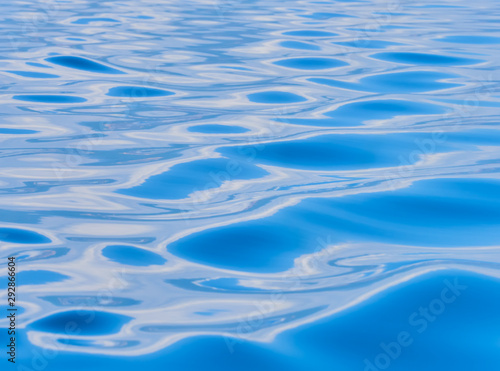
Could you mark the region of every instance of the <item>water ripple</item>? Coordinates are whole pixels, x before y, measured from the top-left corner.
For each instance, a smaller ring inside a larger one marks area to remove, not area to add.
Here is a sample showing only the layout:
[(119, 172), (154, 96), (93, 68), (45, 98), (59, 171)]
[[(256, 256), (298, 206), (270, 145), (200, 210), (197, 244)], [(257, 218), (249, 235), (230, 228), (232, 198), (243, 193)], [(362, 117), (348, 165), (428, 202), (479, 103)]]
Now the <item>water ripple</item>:
[[(500, 186), (498, 28), (499, 3), (494, 1), (421, 4), (364, 0), (328, 2), (309, 1), (205, 1), (37, 2), (6, 2), (2, 34), (2, 123), (0, 127), (0, 247), (2, 257), (17, 256), (19, 296), (19, 367), (38, 369), (31, 354), (39, 354), (45, 370), (136, 370), (140, 368), (182, 370), (449, 370), (496, 370), (499, 363), (498, 342)], [(0, 338), (7, 343), (7, 318), (0, 319)]]

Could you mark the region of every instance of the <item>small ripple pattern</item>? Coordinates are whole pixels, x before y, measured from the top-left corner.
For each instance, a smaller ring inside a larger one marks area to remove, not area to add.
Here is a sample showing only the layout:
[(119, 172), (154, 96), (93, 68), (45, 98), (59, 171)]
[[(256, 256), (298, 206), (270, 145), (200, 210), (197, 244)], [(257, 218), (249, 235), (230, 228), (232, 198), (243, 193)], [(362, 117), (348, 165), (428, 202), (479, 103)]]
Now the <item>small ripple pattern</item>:
[(15, 366), (5, 359), (9, 342), (6, 289), (0, 290), (0, 369), (24, 371), (113, 370), (230, 371), (236, 370), (345, 371), (498, 371), (500, 367), (500, 28), (500, 2), (493, 0), (464, 1), (354, 0), (313, 1), (214, 0), (32, 1), (11, 0), (3, 4), (0, 41), (2, 88), (0, 135), (0, 282), (7, 288), (7, 257), (17, 257), (17, 349)]

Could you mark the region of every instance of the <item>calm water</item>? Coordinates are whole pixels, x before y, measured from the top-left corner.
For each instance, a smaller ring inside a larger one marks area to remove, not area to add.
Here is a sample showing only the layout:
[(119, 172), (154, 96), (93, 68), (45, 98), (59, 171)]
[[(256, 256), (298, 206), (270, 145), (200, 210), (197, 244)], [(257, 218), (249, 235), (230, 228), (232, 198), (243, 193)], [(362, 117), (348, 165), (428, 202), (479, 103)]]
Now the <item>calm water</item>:
[[(461, 1), (210, 1), (84, 1), (12, 1), (3, 4), (1, 30), (2, 119), (0, 126), (0, 238), (2, 281), (0, 313), (1, 369), (64, 371), (109, 370), (270, 370), (312, 371), (334, 370), (498, 370), (500, 366), (500, 141), (499, 110), (500, 2), (492, 0)], [(15, 367), (7, 362), (6, 277), (7, 256), (17, 256), (17, 350)]]

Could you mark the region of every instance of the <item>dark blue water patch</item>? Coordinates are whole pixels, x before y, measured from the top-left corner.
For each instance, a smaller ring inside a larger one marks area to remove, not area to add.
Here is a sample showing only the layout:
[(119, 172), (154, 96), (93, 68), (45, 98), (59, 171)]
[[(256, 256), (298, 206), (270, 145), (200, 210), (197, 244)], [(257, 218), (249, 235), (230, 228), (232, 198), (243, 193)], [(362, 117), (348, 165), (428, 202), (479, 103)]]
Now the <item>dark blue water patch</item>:
[(302, 237), (295, 227), (283, 225), (275, 222), (259, 221), (254, 221), (232, 226), (228, 226), (192, 234), (167, 246), (168, 251), (187, 260), (199, 263), (222, 268), (253, 272), (278, 272), (286, 269), (293, 265), (293, 259), (298, 255), (307, 252), (306, 245), (302, 243)]
[[(18, 316), (25, 313), (26, 312), (25, 308), (20, 306), (20, 303), (16, 302), (16, 306), (17, 310), (15, 314), (17, 316)], [(1, 313), (5, 313), (6, 315), (10, 315), (9, 310), (13, 308), (9, 306), (11, 305), (0, 305), (0, 309)], [(8, 287), (7, 284), (8, 286), (7, 276), (1, 278), (5, 278), (4, 280), (0, 280), (0, 282), (4, 287)], [(8, 332), (6, 328), (5, 330), (5, 334), (9, 333)], [(0, 338), (1, 340), (1, 335)]]
[(162, 174), (153, 176), (149, 178), (141, 185), (127, 189), (119, 190), (118, 193), (141, 198), (160, 199), (181, 199), (196, 191), (205, 191), (211, 189), (220, 187), (225, 181), (240, 179), (250, 179), (261, 178), (269, 173), (260, 168), (245, 161), (238, 161), (226, 158), (212, 159), (202, 160), (179, 164), (174, 166), (168, 171)]
[[(409, 158), (408, 162), (412, 163), (418, 160), (420, 156), (409, 156), (418, 150), (418, 141), (430, 140), (431, 134), (413, 134), (379, 134), (359, 135), (355, 134), (323, 135), (306, 139), (269, 143), (257, 148), (252, 146), (226, 147), (219, 150), (222, 155), (234, 158), (239, 158), (243, 161), (252, 161), (252, 163), (271, 165), (283, 167), (316, 170), (351, 170), (395, 166), (400, 165), (402, 160)], [(452, 149), (451, 145), (440, 144), (435, 146), (435, 151), (446, 151)]]
[(0, 128), (0, 134), (11, 134), (9, 135), (18, 134), (22, 135), (27, 134), (34, 134), (39, 132), (39, 131), (23, 129), (18, 129), (4, 128)]
[(340, 45), (357, 48), (368, 49), (384, 49), (389, 46), (400, 45), (404, 45), (396, 42), (391, 42), (387, 41), (371, 39), (355, 39), (357, 40), (342, 42), (336, 42), (332, 44)]
[(86, 40), (82, 38), (72, 37), (67, 37), (66, 40), (75, 41), (86, 41)]
[(380, 242), (386, 243), (437, 247), (486, 246), (497, 244), (500, 237), (500, 230), (497, 226), (500, 222), (500, 181), (488, 179), (438, 179), (417, 182), (407, 188), (384, 192), (360, 194), (328, 200), (324, 199), (303, 201), (299, 206), (288, 211), (288, 217), (297, 222), (306, 221), (320, 233), (333, 235), (340, 240)]
[(356, 370), (375, 371), (386, 369), (411, 371), (475, 370), (481, 363), (480, 370), (494, 371), (500, 360), (500, 354), (496, 351), (500, 321), (497, 311), (500, 300), (500, 282), (496, 278), (448, 269), (422, 275), (383, 291), (350, 309), (281, 334), (276, 341), (293, 354), (307, 354), (304, 358), (318, 366), (314, 370)]
[(306, 98), (292, 93), (280, 91), (263, 91), (265, 92), (254, 93), (247, 95), (248, 99), (252, 102), (258, 103), (277, 104), (287, 104), (294, 103), (303, 102), (307, 100)]
[(331, 58), (288, 58), (274, 62), (273, 64), (289, 68), (305, 70), (314, 70), (327, 69), (349, 65), (347, 63), (340, 60), (335, 59)]
[(399, 52), (388, 52), (382, 53), (372, 54), (371, 57), (376, 59), (406, 64), (419, 65), (454, 66), (469, 65), (483, 62), (482, 60), (434, 54)]
[(137, 98), (156, 97), (173, 95), (174, 93), (170, 91), (159, 89), (146, 87), (134, 86), (121, 86), (117, 87), (110, 88), (106, 95), (114, 97), (126, 97)]
[(48, 283), (56, 282), (60, 282), (69, 279), (70, 277), (66, 275), (51, 271), (39, 270), (21, 270), (17, 275), (18, 285), (42, 285)]
[(322, 49), (318, 46), (313, 44), (303, 42), (295, 41), (285, 41), (280, 43), (280, 46), (291, 49), (308, 50), (320, 50)]
[(460, 77), (454, 74), (427, 71), (414, 71), (412, 72), (403, 72), (382, 74), (370, 76), (361, 79), (359, 83), (347, 82), (323, 78), (310, 78), (309, 81), (329, 86), (336, 87), (343, 89), (382, 93), (417, 93), (448, 89), (464, 85), (460, 84), (440, 81), (442, 80)]
[(15, 243), (30, 244), (42, 244), (52, 242), (49, 238), (43, 235), (33, 231), (23, 229), (9, 228), (0, 228), (0, 241)]
[[(107, 371), (111, 370), (130, 371), (135, 371), (143, 369), (154, 370), (163, 370), (167, 364), (169, 371), (216, 371), (227, 370), (250, 371), (274, 371), (278, 370), (297, 371), (309, 370), (311, 361), (288, 355), (283, 355), (271, 345), (247, 341), (238, 337), (208, 336), (194, 336), (182, 340), (152, 354), (128, 356), (85, 352), (70, 352), (59, 349), (57, 356), (49, 360), (50, 368), (57, 370), (68, 370), (69, 364), (72, 371)], [(30, 342), (22, 331), (18, 336), (18, 344), (24, 344), (25, 351), (16, 353), (16, 363), (32, 366), (33, 354), (43, 354), (44, 348), (37, 347)], [(0, 341), (8, 345), (7, 328), (0, 328)], [(68, 344), (68, 336), (61, 336), (60, 344)], [(122, 341), (127, 344), (127, 339)], [(67, 349), (63, 345), (61, 349)], [(94, 340), (88, 338), (89, 342)], [(97, 342), (93, 347), (98, 346)]]
[(463, 132), (457, 132), (447, 133), (444, 138), (455, 143), (460, 143), (463, 149), (475, 150), (471, 147), (485, 146), (483, 145), (492, 146), (498, 146), (498, 143), (500, 143), (500, 130), (491, 129), (479, 129), (475, 130), (471, 130)]
[(167, 260), (157, 254), (150, 251), (132, 246), (122, 245), (111, 245), (105, 247), (102, 251), (102, 255), (107, 258), (114, 262), (122, 264), (136, 266), (140, 266), (163, 265)]
[(79, 18), (79, 19), (72, 22), (70, 23), (75, 24), (82, 24), (86, 25), (95, 22), (103, 22), (120, 23), (120, 21), (110, 18)]
[(107, 295), (99, 296), (70, 295), (58, 295), (56, 296), (41, 296), (39, 298), (49, 302), (56, 306), (67, 307), (118, 307), (138, 305), (141, 301), (133, 299)]
[(23, 77), (40, 78), (57, 78), (61, 76), (51, 74), (37, 72), (27, 71), (5, 71), (7, 72), (18, 75)]
[(86, 99), (81, 97), (65, 95), (17, 95), (12, 97), (14, 98), (12, 99), (29, 102), (44, 103), (66, 104), (75, 103), (79, 103), (86, 102)]
[(92, 310), (75, 310), (56, 313), (38, 320), (28, 326), (28, 328), (38, 331), (53, 333), (66, 334), (70, 331), (82, 336), (101, 335), (106, 335), (118, 332), (124, 324), (128, 323), (132, 318), (128, 316), (121, 315), (116, 313), (111, 313)]
[(249, 129), (243, 127), (237, 126), (222, 125), (214, 124), (208, 124), (206, 125), (202, 125), (192, 126), (188, 128), (188, 132), (192, 132), (210, 134), (235, 134), (244, 133), (250, 131)]
[(434, 39), (434, 40), (442, 42), (454, 43), (465, 44), (487, 45), (492, 44), (500, 44), (500, 37), (491, 36), (471, 35), (464, 35), (460, 36), (447, 36), (442, 38)]
[(89, 59), (73, 56), (57, 56), (53, 57), (50, 57), (46, 59), (48, 62), (65, 67), (90, 72), (96, 73), (111, 74), (124, 74), (124, 72)]
[(284, 32), (283, 35), (293, 36), (306, 37), (328, 37), (337, 36), (337, 34), (335, 33), (325, 31), (311, 30), (300, 30), (296, 31), (292, 31)]

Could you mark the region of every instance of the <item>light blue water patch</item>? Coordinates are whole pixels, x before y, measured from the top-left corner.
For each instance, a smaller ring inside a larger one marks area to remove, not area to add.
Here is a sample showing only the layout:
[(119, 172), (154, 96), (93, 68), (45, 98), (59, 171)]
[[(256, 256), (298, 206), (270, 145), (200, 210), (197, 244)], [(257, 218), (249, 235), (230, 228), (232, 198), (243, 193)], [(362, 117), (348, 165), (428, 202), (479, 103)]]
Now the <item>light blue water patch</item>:
[(121, 86), (119, 87), (114, 87), (109, 90), (107, 96), (118, 97), (142, 98), (153, 97), (157, 97), (173, 95), (175, 93), (165, 90), (147, 87), (135, 86)]
[(17, 274), (17, 285), (21, 286), (28, 285), (43, 285), (47, 283), (57, 282), (61, 282), (70, 278), (69, 276), (55, 272), (51, 271), (39, 270), (23, 270)]
[(322, 49), (318, 46), (313, 44), (297, 41), (284, 41), (280, 43), (280, 46), (291, 49), (306, 50), (320, 50)]
[(500, 44), (500, 37), (493, 36), (479, 35), (459, 35), (455, 36), (448, 36), (440, 38), (434, 39), (437, 41), (452, 43), (465, 44), (476, 44), (480, 45), (482, 44), (486, 45), (493, 44)]
[(102, 255), (107, 258), (114, 262), (127, 265), (140, 266), (163, 265), (167, 260), (155, 253), (139, 248), (133, 246), (121, 245), (111, 245), (105, 247), (102, 251)]
[(92, 60), (81, 57), (73, 56), (56, 56), (54, 57), (50, 57), (46, 59), (49, 62), (61, 66), (74, 69), (95, 73), (108, 74), (124, 74), (124, 72), (114, 68), (105, 65)]
[(361, 123), (368, 120), (376, 120), (393, 118), (397, 116), (414, 115), (424, 115), (441, 114), (446, 112), (445, 107), (440, 106), (427, 103), (406, 101), (407, 100), (369, 100), (371, 101), (356, 102), (343, 105), (333, 111), (325, 113), (325, 115), (339, 120), (342, 122), (350, 122)]
[(102, 296), (66, 295), (56, 295), (54, 296), (41, 296), (40, 298), (60, 307), (72, 307), (76, 306), (81, 307), (120, 307), (137, 305), (141, 303), (141, 301), (133, 299), (114, 296), (108, 296), (100, 295)]
[(475, 107), (500, 107), (500, 101), (494, 102), (496, 101), (481, 101), (476, 98), (470, 98), (468, 97), (462, 100), (444, 99), (437, 99), (435, 100), (441, 102), (446, 103), (450, 103), (459, 106), (464, 107), (462, 106)]
[(59, 334), (67, 334), (78, 329), (78, 335), (82, 336), (99, 335), (106, 335), (118, 332), (124, 324), (128, 323), (132, 318), (121, 314), (104, 312), (92, 310), (77, 310), (71, 311), (60, 312), (42, 318), (30, 324), (28, 328), (33, 330)]
[(51, 68), (53, 67), (49, 66), (39, 63), (33, 62), (26, 62), (26, 64), (31, 66), (45, 68)]
[(43, 235), (33, 231), (23, 229), (11, 228), (0, 228), (0, 241), (8, 242), (12, 243), (33, 244), (40, 244), (52, 242), (49, 238)]
[(225, 182), (235, 180), (252, 179), (264, 177), (268, 173), (260, 168), (245, 161), (239, 161), (226, 158), (218, 158), (212, 159), (202, 160), (179, 164), (174, 166), (166, 172), (159, 175), (155, 175), (149, 178), (142, 184), (132, 188), (119, 190), (118, 193), (136, 197), (158, 199), (181, 199), (196, 191), (206, 191), (214, 188), (218, 188)]
[(448, 82), (444, 82), (443, 80), (456, 78), (459, 75), (428, 71), (416, 71), (414, 72), (406, 72), (390, 73), (364, 77), (358, 82), (348, 82), (331, 79), (321, 78), (310, 78), (309, 81), (343, 89), (359, 91), (364, 91), (382, 93), (416, 93), (427, 92), (452, 88), (462, 86), (462, 84)]
[(175, 145), (170, 148), (166, 147), (154, 148), (156, 147), (144, 148), (140, 148), (118, 149), (106, 151), (93, 151), (88, 154), (88, 158), (92, 160), (92, 162), (80, 165), (83, 166), (107, 166), (133, 164), (138, 164), (153, 161), (172, 159), (180, 156), (179, 152), (186, 147), (183, 145)]
[(346, 14), (338, 13), (321, 12), (317, 12), (312, 14), (306, 15), (301, 16), (305, 18), (310, 18), (320, 20), (324, 20), (334, 18), (354, 18), (354, 16)]
[(274, 62), (274, 64), (284, 67), (303, 70), (316, 70), (327, 69), (349, 65), (347, 63), (340, 60), (335, 59), (331, 58), (289, 58)]
[(465, 58), (435, 54), (399, 52), (394, 52), (390, 53), (382, 53), (372, 54), (371, 57), (376, 59), (400, 63), (418, 65), (454, 66), (469, 65), (483, 62), (483, 61), (476, 59)]
[(252, 102), (258, 103), (277, 104), (285, 104), (303, 102), (307, 100), (306, 98), (292, 93), (280, 91), (263, 91), (265, 92), (254, 93), (247, 95), (248, 99)]
[(47, 249), (25, 250), (18, 251), (16, 255), (16, 260), (26, 262), (36, 261), (50, 259), (55, 259), (61, 257), (69, 253), (69, 248), (49, 248)]
[(332, 43), (334, 44), (351, 47), (363, 49), (384, 49), (390, 46), (399, 45), (403, 45), (403, 44), (395, 42), (381, 40), (369, 39), (357, 39), (353, 41), (339, 42)]
[(244, 133), (249, 131), (249, 129), (242, 127), (238, 126), (220, 125), (213, 124), (209, 125), (202, 125), (192, 126), (188, 128), (188, 132), (192, 132), (210, 134), (235, 134)]
[(455, 8), (459, 9), (466, 8), (463, 6), (454, 5), (436, 4), (426, 4), (424, 5), (415, 5), (412, 7), (417, 8), (438, 8), (436, 9), (445, 8)]
[(65, 95), (14, 95), (13, 99), (22, 101), (40, 103), (68, 104), (75, 103), (80, 103), (88, 101), (84, 98), (75, 96)]

